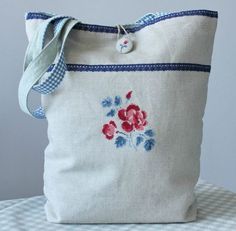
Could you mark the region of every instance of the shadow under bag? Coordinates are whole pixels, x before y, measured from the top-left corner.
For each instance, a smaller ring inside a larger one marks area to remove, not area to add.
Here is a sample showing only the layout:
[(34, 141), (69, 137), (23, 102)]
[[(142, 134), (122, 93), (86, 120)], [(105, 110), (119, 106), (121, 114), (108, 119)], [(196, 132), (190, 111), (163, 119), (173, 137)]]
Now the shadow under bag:
[[(203, 117), (205, 108), (213, 45), (217, 21), (217, 12), (206, 10), (193, 10), (171, 13), (158, 13), (146, 15), (133, 24), (112, 26), (85, 24), (72, 17), (33, 12), (26, 13), (26, 29), (29, 42), (25, 58), (23, 75), (19, 85), (19, 102), (23, 111), (36, 118), (46, 118), (48, 122), (48, 135), (49, 143), (45, 151), (44, 192), (47, 199), (45, 210), (48, 221), (58, 223), (163, 223), (192, 221), (196, 219), (197, 206), (194, 194), (194, 189), (199, 176), (200, 155), (202, 138)], [(41, 94), (41, 106), (35, 108), (29, 105), (28, 98), (31, 89)]]

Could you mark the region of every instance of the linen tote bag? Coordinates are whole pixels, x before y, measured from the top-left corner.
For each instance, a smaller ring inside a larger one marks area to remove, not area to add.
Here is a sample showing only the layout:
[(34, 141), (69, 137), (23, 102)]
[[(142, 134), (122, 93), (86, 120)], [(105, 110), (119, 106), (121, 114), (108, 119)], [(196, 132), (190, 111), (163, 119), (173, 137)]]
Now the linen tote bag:
[[(31, 12), (26, 14), (26, 27), (29, 43), (25, 56), (24, 73), (19, 86), (19, 100), (22, 110), (35, 118), (47, 118), (49, 143), (45, 151), (44, 192), (47, 199), (45, 207), (47, 219), (52, 222), (63, 223), (151, 223), (186, 222), (195, 220), (197, 207), (193, 189), (199, 177), (199, 162), (202, 137), (202, 121), (205, 107), (213, 44), (217, 21), (217, 12), (206, 10), (192, 10), (172, 13), (147, 14), (135, 23), (127, 25), (107, 26), (85, 24), (72, 17)], [(31, 89), (42, 94), (41, 107), (28, 106), (28, 96)]]

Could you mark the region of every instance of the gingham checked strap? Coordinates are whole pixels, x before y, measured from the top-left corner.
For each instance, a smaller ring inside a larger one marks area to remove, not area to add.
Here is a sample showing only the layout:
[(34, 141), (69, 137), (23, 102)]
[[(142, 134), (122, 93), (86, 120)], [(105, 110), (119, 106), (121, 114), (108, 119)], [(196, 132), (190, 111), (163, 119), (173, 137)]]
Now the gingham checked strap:
[[(55, 16), (46, 20), (40, 24), (38, 30), (30, 41), (26, 52), (24, 64), (24, 72), (19, 84), (18, 94), (19, 102), (21, 109), (28, 114), (36, 118), (45, 118), (44, 109), (40, 106), (36, 110), (30, 111), (28, 104), (28, 96), (32, 88), (33, 89), (42, 94), (48, 94), (53, 92), (60, 83), (64, 77), (66, 70), (66, 66), (63, 52), (65, 43), (67, 38), (69, 34), (72, 29), (79, 21), (71, 17), (63, 16)], [(45, 45), (45, 38), (47, 33), (48, 27), (51, 22), (54, 26), (54, 35), (52, 39)], [(44, 78), (46, 73), (49, 68), (54, 62), (53, 68), (48, 76)]]

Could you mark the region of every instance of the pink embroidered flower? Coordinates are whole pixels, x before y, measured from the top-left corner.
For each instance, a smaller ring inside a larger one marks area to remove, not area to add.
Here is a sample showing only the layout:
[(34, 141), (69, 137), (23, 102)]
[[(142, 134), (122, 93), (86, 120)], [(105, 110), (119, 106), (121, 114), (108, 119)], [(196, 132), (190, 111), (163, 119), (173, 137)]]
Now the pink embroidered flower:
[(127, 108), (128, 109), (122, 109), (118, 111), (118, 117), (123, 121), (124, 121), (121, 125), (121, 126), (126, 132), (130, 132), (134, 130), (134, 129), (139, 130), (144, 130), (144, 128), (147, 124), (146, 117), (147, 119), (147, 115), (145, 111), (141, 111), (139, 107), (140, 106), (138, 106), (134, 104), (130, 104)]
[(115, 131), (117, 127), (114, 121), (110, 121), (108, 124), (104, 124), (103, 127), (102, 131), (103, 133), (106, 137), (106, 138), (110, 140), (111, 139), (114, 137)]
[(128, 42), (128, 40), (124, 40), (124, 42), (122, 43), (127, 44)]

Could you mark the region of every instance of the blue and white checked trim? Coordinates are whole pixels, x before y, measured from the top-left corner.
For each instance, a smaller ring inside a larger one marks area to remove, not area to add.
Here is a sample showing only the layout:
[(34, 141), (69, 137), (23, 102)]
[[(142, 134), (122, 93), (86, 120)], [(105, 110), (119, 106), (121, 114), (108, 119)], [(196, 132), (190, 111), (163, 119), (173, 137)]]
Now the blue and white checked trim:
[[(55, 62), (56, 63), (51, 70), (49, 76), (37, 83), (31, 88), (41, 94), (48, 94), (53, 92), (59, 85), (63, 79), (65, 75), (66, 71), (66, 67), (64, 55), (64, 51), (62, 50), (61, 50), (57, 59)], [(40, 106), (40, 107), (33, 111), (32, 114), (35, 118), (40, 119), (45, 119), (46, 117), (44, 108)], [(59, 23), (60, 19), (64, 18), (63, 16), (56, 19), (54, 23), (54, 34), (55, 34), (62, 29), (62, 25)], [(45, 44), (46, 34), (47, 31), (45, 31), (43, 37), (42, 44), (42, 48), (43, 48)]]
[(161, 12), (157, 12), (155, 13), (150, 13), (146, 14), (140, 18), (134, 23), (138, 24), (142, 24), (145, 25), (152, 21), (153, 21), (157, 18), (167, 15), (169, 14), (167, 13)]
[[(169, 19), (178, 17), (189, 16), (204, 16), (208, 17), (217, 18), (219, 14), (215, 11), (206, 10), (202, 9), (203, 10), (190, 10), (177, 12), (169, 13), (151, 13), (147, 15), (145, 15), (138, 20), (136, 21), (140, 22), (140, 24), (136, 22), (136, 23), (127, 25), (123, 25), (129, 33), (133, 33), (140, 30), (145, 27), (158, 22)], [(118, 33), (118, 31), (117, 27), (111, 26), (106, 26), (90, 24), (81, 23), (77, 25), (76, 24), (75, 29), (76, 29), (93, 32), (110, 33)], [(30, 12), (26, 14), (26, 20), (39, 19), (45, 20), (55, 15), (47, 13), (39, 12)], [(121, 31), (122, 34), (125, 31)]]
[(63, 79), (67, 68), (65, 63), (64, 54), (62, 53), (59, 58), (59, 59), (55, 66), (54, 64), (52, 71), (51, 69), (51, 74), (50, 76), (46, 78), (47, 79), (41, 82), (43, 83), (38, 83), (35, 85), (33, 87), (34, 90), (42, 94), (47, 94), (51, 93), (56, 89)]
[(44, 107), (43, 109), (41, 105), (40, 107), (39, 107), (32, 112), (32, 114), (35, 118), (40, 119), (45, 119), (46, 118), (45, 113)]
[(40, 196), (24, 199), (5, 201), (0, 202), (0, 231), (16, 231), (20, 230), (31, 231), (232, 231), (236, 230), (236, 194), (225, 190), (224, 189), (205, 182), (202, 182), (196, 186), (196, 194), (198, 202), (198, 220), (194, 222), (179, 224), (121, 224), (123, 225), (115, 224), (87, 225), (65, 224), (56, 224), (47, 222), (45, 217), (44, 206), (46, 200), (44, 196)]

